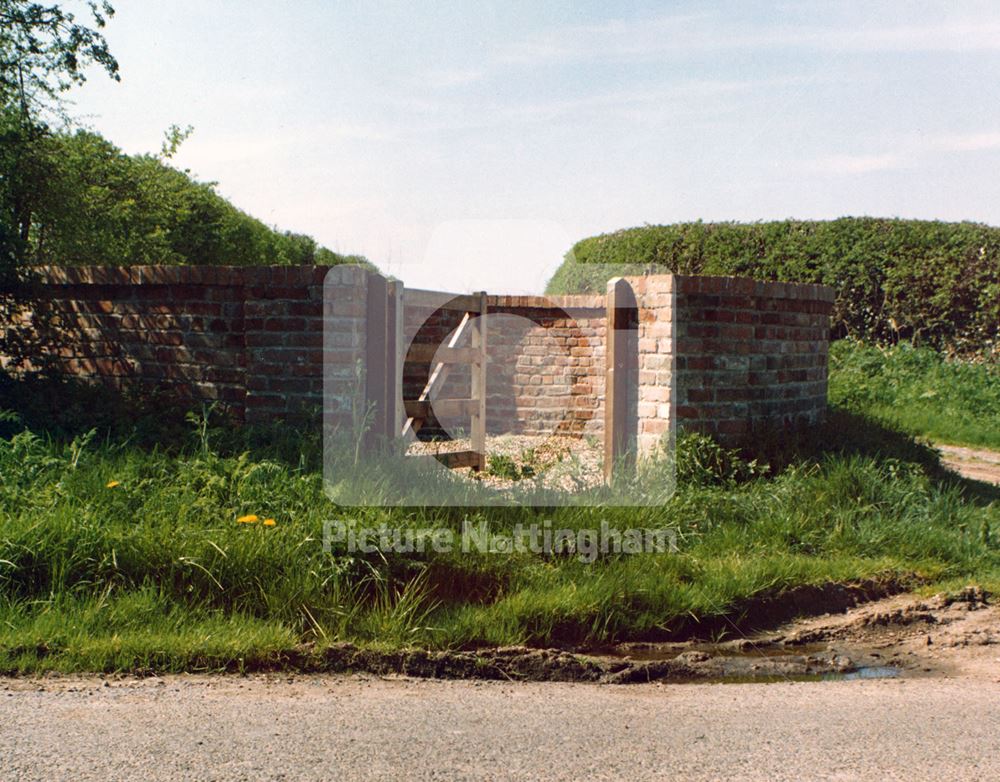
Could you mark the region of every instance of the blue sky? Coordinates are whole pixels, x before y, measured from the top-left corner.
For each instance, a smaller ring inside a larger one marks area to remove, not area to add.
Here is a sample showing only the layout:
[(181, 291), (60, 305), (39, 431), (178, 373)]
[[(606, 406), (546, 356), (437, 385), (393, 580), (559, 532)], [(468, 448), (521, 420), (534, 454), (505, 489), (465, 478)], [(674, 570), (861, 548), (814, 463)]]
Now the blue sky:
[(129, 152), (155, 151), (172, 123), (196, 128), (175, 160), (247, 211), (280, 228), (306, 232), (336, 251), (362, 253), (410, 286), (512, 292), (538, 292), (575, 239), (628, 226), (684, 220), (753, 220), (874, 215), (1000, 222), (1000, 2), (592, 3), (588, 2), (394, 3), (121, 0), (106, 35), (122, 67), (118, 85), (96, 74), (75, 96), (77, 114)]

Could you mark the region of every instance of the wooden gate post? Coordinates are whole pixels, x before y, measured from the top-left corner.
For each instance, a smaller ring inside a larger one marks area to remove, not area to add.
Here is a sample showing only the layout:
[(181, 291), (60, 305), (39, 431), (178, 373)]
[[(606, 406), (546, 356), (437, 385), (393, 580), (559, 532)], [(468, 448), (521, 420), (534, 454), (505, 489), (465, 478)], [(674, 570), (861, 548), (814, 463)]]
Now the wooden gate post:
[(473, 329), (470, 336), (472, 348), (477, 352), (477, 359), (471, 366), (471, 398), (479, 402), (472, 415), (471, 426), (471, 450), (477, 454), (475, 468), (479, 471), (483, 471), (487, 468), (486, 443), (487, 356), (487, 295), (485, 290), (472, 295), (478, 299), (478, 316), (473, 323)]
[(387, 425), (387, 437), (392, 440), (400, 437), (404, 418), (402, 392), (403, 365), (404, 357), (402, 353), (404, 337), (403, 283), (398, 280), (389, 280), (387, 287), (387, 316), (386, 363)]
[(628, 282), (621, 277), (608, 281), (607, 294), (605, 392), (604, 477), (608, 483), (612, 480), (616, 468), (629, 465), (634, 456), (634, 451), (630, 446), (629, 406), (631, 372), (634, 361), (631, 337), (635, 336), (637, 325), (637, 309), (634, 294)]
[(396, 385), (398, 376), (396, 339), (397, 335), (397, 320), (400, 314), (394, 288), (395, 284), (378, 274), (369, 274), (366, 302), (365, 398), (366, 402), (365, 419), (366, 425), (365, 442), (369, 449), (396, 436)]

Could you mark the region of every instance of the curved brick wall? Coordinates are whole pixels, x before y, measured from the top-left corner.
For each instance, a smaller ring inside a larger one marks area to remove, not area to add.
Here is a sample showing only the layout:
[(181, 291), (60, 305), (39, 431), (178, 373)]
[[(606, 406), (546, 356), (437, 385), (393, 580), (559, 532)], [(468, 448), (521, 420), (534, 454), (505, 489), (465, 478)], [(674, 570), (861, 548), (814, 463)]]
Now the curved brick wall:
[(758, 281), (746, 278), (668, 275), (630, 279), (639, 309), (639, 345), (638, 442), (640, 452), (649, 449), (668, 429), (672, 414), (680, 428), (707, 432), (724, 442), (735, 442), (748, 436), (755, 427), (792, 427), (820, 421), (826, 408), (828, 342), (834, 291), (829, 286)]
[[(491, 433), (512, 433), (538, 435), (551, 433), (600, 435), (603, 431), (604, 368), (606, 303), (601, 295), (561, 296), (489, 296), (487, 430)], [(406, 305), (404, 332), (410, 340), (419, 328), (421, 340), (443, 340), (460, 324), (461, 312)], [(428, 365), (407, 364), (404, 373), (405, 398), (416, 398), (428, 378)], [(441, 393), (441, 397), (461, 397), (469, 395), (469, 375), (465, 367), (454, 367)], [(441, 434), (441, 429), (428, 425), (426, 434)]]

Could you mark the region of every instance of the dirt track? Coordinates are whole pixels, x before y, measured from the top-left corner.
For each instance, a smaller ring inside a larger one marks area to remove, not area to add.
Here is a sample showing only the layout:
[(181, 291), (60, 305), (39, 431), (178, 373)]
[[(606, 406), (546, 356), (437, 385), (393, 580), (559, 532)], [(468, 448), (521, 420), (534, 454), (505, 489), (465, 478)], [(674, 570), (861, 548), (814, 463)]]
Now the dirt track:
[(1000, 452), (990, 450), (935, 444), (942, 454), (942, 460), (945, 465), (967, 478), (1000, 485)]

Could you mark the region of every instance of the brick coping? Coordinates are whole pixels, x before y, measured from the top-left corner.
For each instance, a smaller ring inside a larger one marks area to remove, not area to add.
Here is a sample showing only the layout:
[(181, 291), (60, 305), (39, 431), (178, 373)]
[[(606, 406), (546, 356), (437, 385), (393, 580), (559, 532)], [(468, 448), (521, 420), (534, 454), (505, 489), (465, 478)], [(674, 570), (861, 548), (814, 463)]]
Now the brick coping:
[[(35, 266), (27, 269), (41, 284), (60, 285), (153, 285), (176, 284), (231, 285), (251, 286), (268, 285), (290, 286), (322, 284), (331, 269), (361, 268), (350, 266), (283, 265), (279, 266), (188, 266), (143, 265), (125, 267), (103, 266)], [(666, 293), (675, 290), (680, 293), (712, 295), (745, 295), (833, 302), (836, 294), (832, 287), (820, 284), (767, 281), (745, 277), (665, 274), (626, 278), (638, 294), (647, 290)], [(492, 306), (532, 308), (561, 307), (594, 309), (605, 307), (605, 295), (599, 294), (557, 295), (549, 296), (490, 294), (487, 299)]]

